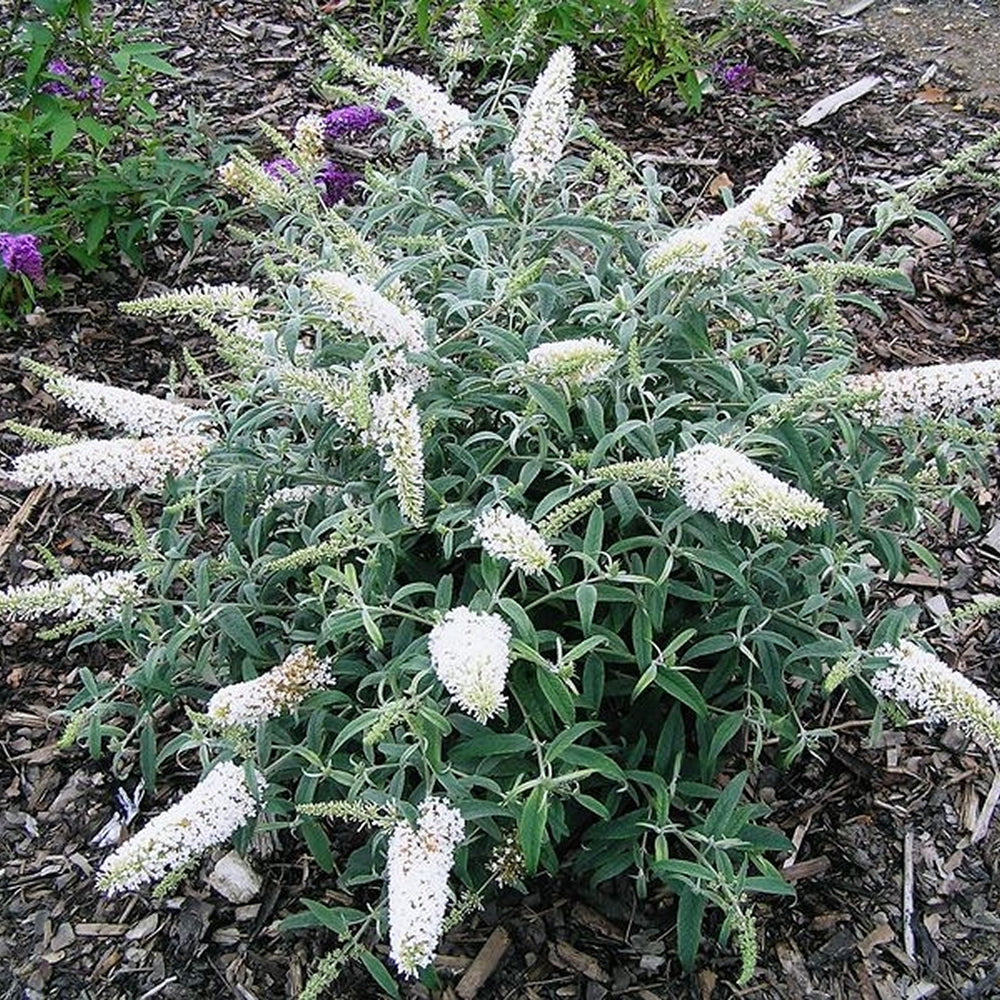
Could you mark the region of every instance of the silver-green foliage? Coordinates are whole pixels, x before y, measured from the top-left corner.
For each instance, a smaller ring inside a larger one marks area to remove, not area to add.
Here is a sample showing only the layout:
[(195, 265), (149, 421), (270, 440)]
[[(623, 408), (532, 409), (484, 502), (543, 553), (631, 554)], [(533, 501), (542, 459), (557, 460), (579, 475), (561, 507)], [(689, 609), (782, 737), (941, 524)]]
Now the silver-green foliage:
[[(971, 519), (976, 509), (963, 492), (980, 446), (928, 423), (885, 429), (860, 422), (839, 379), (855, 365), (854, 347), (839, 310), (845, 298), (878, 311), (876, 302), (839, 287), (862, 276), (894, 288), (906, 285), (889, 261), (842, 256), (843, 243), (751, 249), (718, 274), (648, 278), (641, 263), (647, 248), (670, 233), (671, 191), (653, 171), (617, 170), (610, 189), (590, 160), (611, 155), (592, 123), (577, 123), (553, 178), (537, 186), (510, 178), (509, 153), (517, 88), (476, 117), (477, 145), (449, 161), (413, 148), (404, 131), (394, 134), (394, 159), (369, 168), (363, 205), (326, 210), (304, 182), (250, 248), (260, 297), (250, 340), (208, 303), (200, 318), (235, 364), (233, 380), (215, 392), (222, 437), (196, 475), (175, 482), (160, 527), (143, 542), (151, 599), (139, 607), (124, 636), (140, 664), (127, 683), (141, 699), (131, 737), (138, 735), (147, 784), (170, 753), (196, 745), (206, 757), (247, 756), (267, 776), (267, 818), (302, 835), (320, 866), (348, 889), (381, 880), (384, 825), (348, 858), (333, 855), (322, 815), (414, 814), (414, 805), (432, 794), (450, 800), (467, 822), (456, 878), (475, 894), (491, 877), (490, 858), (519, 852), (525, 873), (568, 871), (596, 883), (627, 873), (642, 896), (651, 881), (665, 882), (679, 894), (677, 950), (685, 967), (695, 959), (707, 903), (722, 907), (749, 977), (755, 948), (751, 896), (791, 892), (767, 856), (788, 846), (752, 795), (752, 773), (774, 736), (788, 761), (820, 735), (805, 727), (828, 666), (905, 632), (907, 612), (870, 622), (866, 603), (878, 573), (899, 574), (911, 558), (933, 563), (933, 556), (909, 538), (950, 499)], [(824, 503), (831, 515), (815, 527), (767, 535), (686, 507), (670, 470), (673, 455), (703, 442), (733, 447)], [(261, 674), (303, 644), (331, 659), (337, 686), (312, 695), (296, 713), (261, 725), (252, 740), (203, 728), (159, 746), (150, 713), (171, 698), (202, 705), (218, 686)], [(513, 632), (505, 711), (482, 724), (458, 709), (431, 670), (427, 640), (434, 624), (458, 605), (499, 615)], [(345, 272), (425, 319), (426, 350), (403, 357), (346, 329), (331, 310), (316, 275)], [(423, 506), (401, 514), (399, 483), (378, 440), (366, 436), (374, 398), (405, 381), (420, 419)], [(549, 570), (527, 574), (488, 554), (473, 535), (475, 517), (498, 504), (543, 529), (555, 559)], [(538, 344), (597, 337), (616, 349), (611, 367), (592, 380), (542, 379), (526, 359)], [(317, 906), (292, 926), (320, 923), (339, 930), (354, 956), (365, 912)], [(290, 503), (271, 502), (277, 491), (311, 486)], [(869, 690), (854, 676), (850, 688), (870, 708)], [(358, 806), (302, 809), (295, 806), (346, 800)], [(855, 232), (845, 246), (860, 253), (868, 244)]]

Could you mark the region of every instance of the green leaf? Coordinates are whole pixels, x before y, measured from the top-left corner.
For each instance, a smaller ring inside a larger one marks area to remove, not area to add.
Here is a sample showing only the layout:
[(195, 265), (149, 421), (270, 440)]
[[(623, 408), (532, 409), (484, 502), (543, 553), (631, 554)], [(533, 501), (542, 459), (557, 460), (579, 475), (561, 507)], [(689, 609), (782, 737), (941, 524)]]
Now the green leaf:
[(677, 951), (679, 960), (685, 971), (690, 971), (694, 966), (701, 943), (703, 918), (707, 902), (705, 898), (691, 889), (685, 888), (679, 893), (677, 920)]
[(85, 244), (88, 252), (93, 254), (97, 250), (107, 230), (110, 220), (110, 208), (106, 205), (102, 205), (88, 220), (85, 228), (86, 240)]
[(741, 796), (748, 777), (748, 772), (744, 771), (732, 778), (720, 794), (709, 813), (703, 825), (703, 832), (709, 837), (721, 837), (727, 835), (727, 827)]
[(368, 950), (361, 950), (358, 956), (373, 980), (394, 1000), (399, 1000), (400, 996), (398, 986), (393, 976), (382, 962)]
[(565, 748), (561, 755), (563, 760), (574, 767), (590, 769), (607, 777), (613, 781), (625, 783), (627, 778), (621, 768), (609, 756), (594, 748), (572, 745)]
[(548, 812), (549, 792), (540, 785), (534, 788), (524, 806), (518, 824), (518, 840), (523, 856), (527, 875), (534, 875), (537, 870), (544, 838)]
[(159, 74), (175, 77), (181, 76), (180, 71), (160, 57), (151, 53), (134, 53), (132, 56), (132, 62)]
[(77, 125), (73, 116), (66, 114), (55, 118), (51, 126), (50, 145), (52, 156), (57, 157), (68, 147), (73, 140), (77, 132)]
[(333, 908), (315, 900), (303, 897), (301, 901), (320, 925), (328, 928), (340, 936), (346, 938), (349, 934), (351, 925), (365, 919), (366, 914), (362, 911), (345, 907)]
[(712, 763), (713, 770), (720, 756), (725, 748), (739, 731), (745, 722), (744, 712), (733, 712), (726, 715), (720, 722), (713, 733), (708, 751), (708, 758)]
[(579, 613), (582, 630), (585, 635), (591, 630), (597, 602), (597, 591), (594, 585), (587, 583), (578, 585), (575, 591), (575, 599)]
[(595, 720), (578, 722), (560, 733), (549, 743), (545, 753), (545, 760), (551, 762), (559, 759), (565, 749), (586, 733), (601, 727), (602, 723)]
[(308, 848), (319, 866), (326, 872), (333, 872), (335, 868), (334, 860), (327, 835), (318, 822), (311, 818), (304, 818), (299, 828)]
[(225, 524), (237, 546), (242, 546), (245, 539), (244, 518), (247, 496), (247, 489), (246, 478), (241, 474), (236, 474), (226, 489), (223, 498), (222, 507)]
[(559, 391), (550, 386), (536, 383), (526, 385), (527, 394), (539, 409), (543, 413), (557, 424), (561, 431), (568, 437), (572, 436), (572, 427), (569, 412), (564, 399)]
[(264, 659), (265, 654), (256, 637), (252, 628), (243, 612), (238, 608), (232, 605), (223, 605), (214, 617), (221, 631), (247, 653)]
[(590, 514), (584, 539), (583, 548), (584, 553), (595, 560), (601, 552), (604, 532), (604, 514), (601, 507), (595, 507)]
[(719, 552), (708, 549), (685, 549), (678, 550), (677, 555), (685, 558), (692, 562), (710, 569), (727, 577), (741, 587), (747, 587), (746, 581), (738, 566)]
[(79, 130), (94, 140), (98, 147), (106, 147), (113, 137), (115, 132), (112, 129), (90, 116), (84, 116), (77, 121), (77, 125)]
[(155, 797), (155, 790), (157, 770), (157, 753), (156, 730), (151, 716), (147, 716), (140, 731), (140, 768), (146, 793), (151, 798)]
[(708, 706), (700, 691), (680, 670), (671, 667), (661, 666), (657, 673), (655, 680), (657, 686), (690, 708), (700, 717), (705, 717), (708, 713)]
[(562, 680), (544, 666), (537, 666), (537, 675), (539, 686), (546, 700), (563, 722), (567, 725), (571, 725), (575, 720), (575, 709), (573, 697)]
[(957, 491), (952, 493), (950, 498), (952, 503), (955, 508), (965, 519), (970, 528), (973, 533), (979, 532), (981, 525), (981, 518), (978, 510), (974, 502), (962, 492)]
[(535, 745), (528, 737), (520, 733), (486, 733), (478, 736), (466, 737), (460, 741), (450, 753), (450, 761), (457, 763), (465, 761), (488, 760), (495, 757), (523, 754), (533, 754)]

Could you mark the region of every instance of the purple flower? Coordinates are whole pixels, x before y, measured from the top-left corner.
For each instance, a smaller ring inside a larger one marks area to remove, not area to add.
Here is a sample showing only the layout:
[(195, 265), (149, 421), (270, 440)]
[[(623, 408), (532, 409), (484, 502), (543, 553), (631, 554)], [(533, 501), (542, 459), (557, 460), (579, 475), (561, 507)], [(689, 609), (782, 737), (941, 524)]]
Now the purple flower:
[(717, 64), (716, 73), (721, 76), (721, 81), (726, 88), (732, 91), (743, 91), (751, 85), (755, 76), (755, 69), (746, 62), (738, 62), (727, 67), (722, 64)]
[(267, 162), (262, 165), (264, 172), (274, 180), (281, 181), (287, 177), (298, 173), (298, 167), (289, 159), (282, 157)]
[(0, 231), (0, 261), (5, 269), (12, 275), (22, 274), (37, 285), (44, 284), (43, 261), (38, 238), (31, 234), (16, 234)]
[(343, 201), (357, 182), (361, 179), (360, 175), (344, 170), (332, 161), (327, 161), (316, 175), (315, 182), (320, 189), (320, 197), (323, 203), (328, 207)]
[(47, 66), (47, 71), (53, 75), (67, 77), (73, 77), (76, 73), (62, 58), (57, 58), (50, 61)]
[(324, 128), (326, 138), (332, 141), (361, 134), (370, 130), (384, 121), (386, 117), (376, 109), (370, 106), (362, 106), (352, 105), (333, 110), (324, 117)]
[(65, 83), (58, 81), (45, 81), (39, 88), (40, 92), (59, 97), (73, 97), (73, 90)]

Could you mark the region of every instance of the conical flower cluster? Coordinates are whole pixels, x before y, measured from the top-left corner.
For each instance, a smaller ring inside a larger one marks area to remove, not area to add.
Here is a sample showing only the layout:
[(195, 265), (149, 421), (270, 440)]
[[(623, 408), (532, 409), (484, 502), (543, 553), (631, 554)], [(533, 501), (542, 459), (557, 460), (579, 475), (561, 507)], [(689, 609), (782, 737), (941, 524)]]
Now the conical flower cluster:
[(521, 116), (519, 127), (511, 146), (512, 160), (511, 171), (514, 176), (537, 182), (547, 180), (563, 153), (569, 126), (569, 113), (575, 68), (575, 55), (569, 47), (563, 45), (554, 52), (527, 100)]
[(593, 337), (567, 340), (540, 345), (528, 351), (528, 359), (522, 373), (524, 377), (548, 384), (577, 388), (598, 381), (608, 373), (618, 356), (618, 350), (606, 340)]
[(455, 63), (460, 63), (470, 58), (472, 54), (471, 40), (479, 35), (481, 31), (479, 17), (481, 0), (460, 0), (453, 20), (445, 34), (446, 49), (450, 60)]
[[(219, 764), (190, 792), (177, 803), (153, 819), (140, 831), (105, 859), (97, 873), (97, 886), (109, 895), (135, 889), (146, 883), (158, 881), (170, 872), (184, 867), (196, 859), (207, 849), (223, 842), (258, 812), (258, 803), (243, 769), (229, 760)], [(264, 777), (256, 771), (255, 780), (258, 792), (265, 787)]]
[(932, 653), (907, 640), (895, 646), (884, 646), (874, 652), (876, 656), (889, 658), (891, 663), (874, 674), (871, 682), (873, 688), (880, 696), (901, 702), (916, 710), (931, 723), (945, 723), (955, 726), (983, 747), (995, 753), (1000, 751), (1000, 704), (962, 674), (948, 667)]
[(281, 178), (273, 168), (269, 170), (255, 158), (242, 151), (239, 151), (219, 167), (218, 176), (222, 185), (240, 196), (250, 204), (256, 203), (277, 208), (285, 206), (289, 200), (289, 193)]
[(308, 172), (312, 172), (326, 160), (325, 138), (326, 134), (326, 123), (321, 115), (310, 113), (300, 117), (295, 124), (293, 138), (294, 159), (297, 165)]
[(969, 362), (910, 368), (848, 377), (843, 380), (845, 388), (852, 391), (878, 393), (873, 400), (861, 408), (861, 415), (869, 421), (890, 426), (900, 425), (907, 418), (931, 417), (966, 412), (1000, 403), (1000, 360), (981, 360)]
[(449, 611), (429, 634), (429, 649), (432, 665), (438, 678), (462, 709), (483, 723), (500, 711), (506, 703), (505, 688), (510, 658), (511, 629), (498, 615), (472, 611), (466, 607), (459, 607)]
[(449, 156), (453, 156), (475, 141), (475, 131), (468, 111), (450, 101), (444, 91), (428, 79), (409, 71), (396, 68), (382, 68), (380, 72), (380, 83), (390, 96), (400, 101), (423, 126), (431, 136), (436, 147)]
[(342, 272), (327, 270), (311, 274), (310, 284), (319, 298), (331, 308), (334, 318), (352, 332), (368, 338), (375, 343), (381, 343), (393, 350), (421, 351), (427, 349), (424, 334), (424, 317), (415, 310), (405, 312), (370, 286)]
[(99, 420), (108, 426), (122, 429), (128, 434), (154, 436), (180, 434), (186, 422), (198, 415), (194, 409), (153, 396), (96, 382), (79, 379), (43, 365), (26, 362), (25, 367), (42, 377), (45, 390), (83, 415)]
[(801, 142), (794, 145), (745, 200), (706, 223), (681, 229), (656, 245), (648, 252), (645, 263), (648, 273), (655, 275), (713, 270), (725, 266), (747, 243), (767, 234), (772, 227), (789, 216), (791, 204), (800, 197), (816, 175), (820, 158), (819, 151), (809, 143)]
[(0, 593), (0, 617), (10, 620), (31, 621), (50, 614), (83, 622), (101, 623), (119, 618), (126, 605), (135, 603), (142, 595), (136, 575), (130, 571), (107, 572), (99, 571), (93, 575), (71, 574), (58, 579), (9, 588)]
[(694, 446), (675, 457), (674, 463), (682, 499), (693, 509), (713, 514), (722, 522), (735, 521), (765, 533), (782, 533), (790, 526), (805, 527), (819, 523), (826, 518), (828, 512), (822, 504), (804, 492), (788, 485), (764, 470), (738, 451), (712, 444)]
[(88, 440), (36, 452), (22, 454), (15, 459), (9, 477), (26, 486), (50, 484), (67, 487), (79, 486), (100, 489), (112, 489), (134, 487), (151, 492), (161, 492), (168, 476), (179, 476), (195, 467), (209, 448), (211, 439), (197, 435), (175, 434), (155, 437)]
[(292, 710), (316, 689), (332, 686), (334, 682), (330, 661), (318, 657), (314, 649), (306, 647), (291, 654), (278, 666), (256, 678), (224, 687), (212, 695), (206, 710), (210, 719), (220, 726), (242, 725), (251, 726)]
[(541, 573), (552, 566), (554, 559), (553, 552), (541, 534), (524, 518), (501, 507), (494, 507), (482, 513), (473, 523), (474, 535), (490, 555), (510, 562), (513, 568), (521, 570), (530, 575)]
[(383, 458), (387, 469), (392, 473), (401, 512), (414, 525), (422, 522), (425, 501), (423, 444), (420, 427), (419, 413), (413, 401), (414, 389), (412, 385), (401, 384), (371, 398), (371, 421), (363, 436), (365, 442), (376, 449)]
[(394, 828), (389, 840), (387, 862), (390, 956), (402, 974), (415, 977), (434, 957), (442, 932), (448, 897), (447, 883), (454, 861), (455, 849), (464, 836), (464, 824), (460, 813), (441, 799), (429, 798), (422, 803), (416, 830), (406, 821), (401, 821)]
[(343, 71), (361, 82), (380, 89), (403, 104), (430, 134), (435, 145), (449, 156), (457, 153), (475, 140), (475, 132), (467, 110), (451, 102), (444, 91), (429, 80), (409, 71), (391, 67), (382, 67), (360, 57), (328, 34), (323, 40), (331, 56)]

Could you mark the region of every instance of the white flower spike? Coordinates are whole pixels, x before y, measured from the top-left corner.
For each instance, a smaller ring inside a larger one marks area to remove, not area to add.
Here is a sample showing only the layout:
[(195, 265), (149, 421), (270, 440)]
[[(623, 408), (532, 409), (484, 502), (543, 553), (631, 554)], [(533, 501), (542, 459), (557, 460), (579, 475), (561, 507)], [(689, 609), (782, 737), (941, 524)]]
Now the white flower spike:
[(908, 641), (902, 641), (896, 646), (884, 646), (875, 651), (876, 656), (889, 658), (892, 664), (879, 670), (872, 678), (872, 687), (881, 696), (899, 701), (918, 711), (931, 723), (947, 723), (955, 726), (983, 747), (995, 753), (1000, 752), (1000, 704), (962, 674), (948, 667), (933, 654)]
[(112, 489), (134, 487), (150, 492), (161, 492), (168, 476), (179, 476), (196, 466), (212, 443), (208, 437), (190, 434), (176, 434), (153, 437), (88, 440), (18, 456), (9, 474), (11, 478), (27, 486), (50, 484), (68, 487), (82, 486), (98, 489)]
[(889, 426), (897, 426), (908, 418), (930, 417), (964, 412), (993, 405), (1000, 401), (1000, 360), (980, 360), (968, 362), (917, 367), (848, 377), (844, 381), (845, 388), (852, 391), (879, 393), (874, 400), (862, 408), (862, 417), (869, 421)]
[[(105, 859), (97, 873), (97, 887), (109, 895), (135, 889), (146, 883), (158, 881), (172, 871), (183, 867), (196, 859), (206, 850), (225, 841), (258, 812), (258, 803), (247, 781), (243, 768), (229, 761), (219, 764), (190, 792), (174, 805), (154, 818), (141, 830)], [(259, 791), (265, 787), (264, 776), (256, 772), (256, 784)]]
[(551, 567), (554, 561), (553, 552), (541, 534), (524, 518), (501, 507), (494, 507), (482, 513), (473, 523), (474, 535), (490, 555), (510, 562), (513, 568), (521, 570), (530, 575), (539, 574)]
[(85, 574), (71, 574), (58, 579), (9, 588), (0, 593), (0, 618), (11, 620), (32, 621), (49, 614), (95, 623), (101, 623), (119, 618), (126, 605), (134, 603), (140, 598), (141, 592), (137, 577), (132, 571), (107, 572), (99, 571), (92, 576)]
[(211, 697), (206, 710), (212, 721), (221, 726), (237, 725), (251, 726), (294, 709), (315, 690), (334, 685), (330, 660), (318, 658), (313, 648), (306, 647), (291, 654), (278, 666), (254, 679), (223, 687)]
[(454, 862), (455, 849), (464, 836), (464, 825), (460, 813), (441, 799), (429, 798), (422, 803), (416, 830), (406, 821), (398, 822), (389, 839), (387, 863), (390, 954), (400, 973), (414, 977), (433, 959), (441, 935), (448, 898), (447, 882)]
[(449, 611), (429, 634), (429, 650), (433, 668), (444, 686), (462, 709), (483, 723), (500, 711), (506, 703), (505, 688), (510, 656), (511, 629), (498, 615), (472, 611), (466, 607), (459, 607)]
[(674, 467), (680, 482), (679, 489), (684, 502), (694, 509), (714, 514), (721, 522), (736, 521), (754, 529), (768, 533), (783, 533), (790, 525), (802, 528), (820, 523), (829, 514), (822, 503), (771, 475), (737, 450), (706, 443), (689, 449), (674, 457)]
[(511, 146), (512, 160), (511, 171), (514, 176), (537, 182), (543, 181), (550, 177), (563, 152), (569, 127), (569, 112), (575, 68), (575, 55), (569, 47), (563, 45), (553, 53), (526, 102), (518, 129)]

